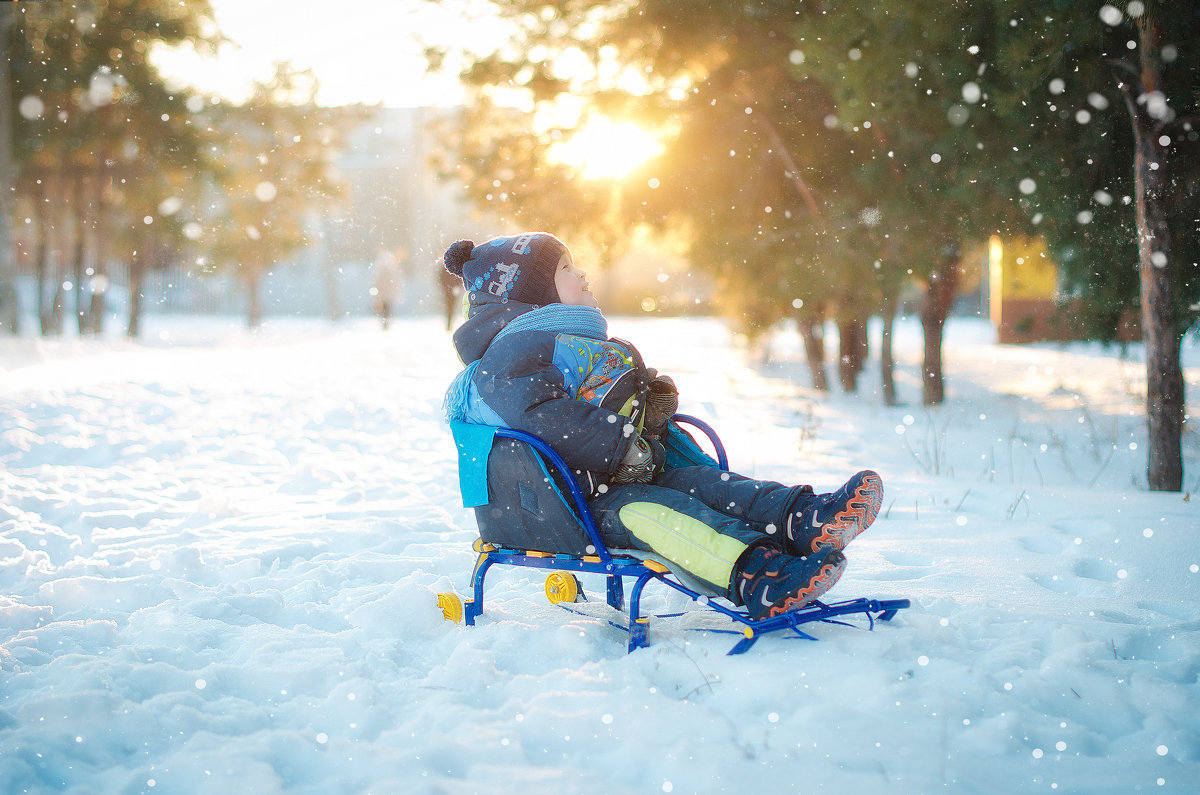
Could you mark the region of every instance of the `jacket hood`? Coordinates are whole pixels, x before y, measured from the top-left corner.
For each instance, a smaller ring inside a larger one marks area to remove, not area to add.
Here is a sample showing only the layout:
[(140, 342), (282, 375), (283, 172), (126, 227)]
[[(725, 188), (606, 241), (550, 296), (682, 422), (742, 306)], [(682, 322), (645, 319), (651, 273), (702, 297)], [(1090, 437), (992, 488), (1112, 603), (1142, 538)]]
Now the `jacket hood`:
[(516, 318), (537, 308), (536, 305), (512, 301), (501, 303), (488, 303), (471, 307), (468, 318), (453, 334), (453, 341), (457, 352), (463, 364), (467, 365), (482, 358), (492, 341), (500, 331)]

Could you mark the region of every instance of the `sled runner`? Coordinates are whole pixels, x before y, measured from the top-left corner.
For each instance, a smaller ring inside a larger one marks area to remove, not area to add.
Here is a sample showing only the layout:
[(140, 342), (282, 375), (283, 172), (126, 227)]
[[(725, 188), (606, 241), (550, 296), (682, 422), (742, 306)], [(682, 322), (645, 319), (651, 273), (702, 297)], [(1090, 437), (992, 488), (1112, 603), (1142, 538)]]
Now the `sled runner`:
[[(483, 609), (484, 579), (493, 565), (509, 565), (551, 570), (544, 587), (549, 602), (565, 606), (586, 600), (576, 573), (592, 573), (606, 577), (606, 603), (624, 616), (622, 622), (609, 621), (629, 634), (628, 652), (649, 645), (649, 615), (642, 615), (641, 601), (644, 588), (651, 582), (661, 583), (739, 625), (741, 629), (708, 629), (742, 636), (728, 654), (746, 652), (761, 636), (781, 631), (810, 640), (817, 639), (799, 628), (813, 622), (845, 624), (839, 616), (865, 615), (872, 630), (876, 620), (889, 621), (899, 610), (911, 606), (908, 599), (881, 600), (862, 598), (833, 603), (816, 601), (801, 609), (757, 621), (726, 602), (703, 583), (672, 567), (667, 560), (640, 550), (611, 550), (604, 544), (580, 487), (560, 455), (539, 437), (517, 430), (457, 422), (450, 423), (459, 453), (459, 478), (465, 507), (474, 507), (480, 534), (473, 547), (478, 554), (472, 578), (472, 597), (464, 601), (451, 591), (438, 594), (438, 604), (447, 619), (473, 625)], [(704, 464), (728, 469), (725, 451), (715, 431), (697, 418), (678, 414), (671, 421), (666, 442), (668, 467)], [(717, 458), (708, 457), (679, 424), (697, 427), (710, 440)], [(634, 584), (626, 604), (624, 580), (632, 577)], [(683, 615), (676, 613), (652, 616), (666, 618)]]

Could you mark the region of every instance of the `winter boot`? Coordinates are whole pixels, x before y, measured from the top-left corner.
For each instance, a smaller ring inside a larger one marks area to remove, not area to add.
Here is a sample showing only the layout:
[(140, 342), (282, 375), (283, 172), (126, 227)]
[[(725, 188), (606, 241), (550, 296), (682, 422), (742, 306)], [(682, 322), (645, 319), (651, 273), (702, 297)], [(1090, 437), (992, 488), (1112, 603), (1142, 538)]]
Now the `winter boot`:
[(806, 556), (822, 548), (843, 549), (876, 519), (883, 501), (883, 485), (880, 476), (871, 470), (858, 472), (835, 492), (817, 495), (810, 486), (803, 486), (787, 512), (785, 523), (786, 548), (793, 555)]
[(770, 547), (756, 546), (745, 553), (736, 568), (731, 585), (731, 596), (745, 606), (750, 618), (757, 621), (806, 606), (824, 594), (838, 581), (846, 566), (846, 559), (839, 550), (824, 549), (804, 559), (792, 556)]

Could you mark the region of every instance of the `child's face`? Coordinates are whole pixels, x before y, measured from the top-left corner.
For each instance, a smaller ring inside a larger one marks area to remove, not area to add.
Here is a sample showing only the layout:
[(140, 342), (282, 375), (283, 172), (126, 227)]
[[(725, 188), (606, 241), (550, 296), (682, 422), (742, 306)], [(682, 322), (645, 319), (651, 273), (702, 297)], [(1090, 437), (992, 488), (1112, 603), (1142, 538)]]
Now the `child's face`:
[(598, 308), (598, 303), (594, 295), (590, 292), (588, 282), (584, 272), (574, 264), (569, 254), (563, 254), (556, 268), (554, 280), (560, 303), (565, 305), (584, 306)]

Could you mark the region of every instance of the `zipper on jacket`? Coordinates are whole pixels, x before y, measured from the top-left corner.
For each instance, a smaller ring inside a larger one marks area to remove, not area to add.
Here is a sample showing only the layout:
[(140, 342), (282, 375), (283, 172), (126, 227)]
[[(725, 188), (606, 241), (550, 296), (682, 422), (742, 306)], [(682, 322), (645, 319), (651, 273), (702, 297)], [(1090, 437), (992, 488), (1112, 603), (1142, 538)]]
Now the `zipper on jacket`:
[(636, 398), (637, 405), (631, 407), (629, 415), (630, 421), (640, 434), (643, 427), (649, 392), (649, 381), (644, 363), (639, 351), (632, 344), (625, 340), (613, 337), (609, 340), (619, 349), (623, 349), (633, 361), (633, 368), (622, 375), (613, 385), (608, 394), (612, 394), (616, 391), (615, 387), (625, 376), (633, 374), (637, 381), (636, 387), (633, 391), (631, 398)]

